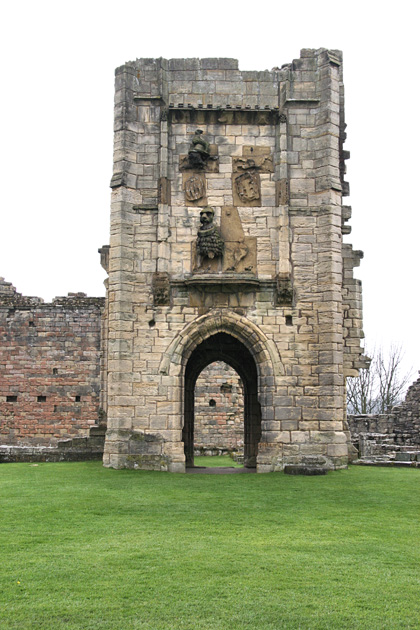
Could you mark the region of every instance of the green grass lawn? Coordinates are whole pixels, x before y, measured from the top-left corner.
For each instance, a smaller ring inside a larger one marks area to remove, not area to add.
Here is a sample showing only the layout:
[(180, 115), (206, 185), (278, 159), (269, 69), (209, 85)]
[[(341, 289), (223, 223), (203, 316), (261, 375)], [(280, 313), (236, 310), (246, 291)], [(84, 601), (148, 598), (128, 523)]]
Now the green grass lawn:
[(223, 455), (219, 456), (194, 456), (194, 465), (198, 467), (229, 467), (242, 468), (244, 464), (240, 464), (235, 461), (228, 455)]
[(1, 536), (0, 629), (224, 630), (325, 629), (330, 630), (420, 628), (420, 470), (356, 467), (318, 477), (289, 476), (279, 473), (260, 475), (191, 475), (104, 469), (99, 462), (46, 464), (1, 464), (0, 469), (0, 530)]

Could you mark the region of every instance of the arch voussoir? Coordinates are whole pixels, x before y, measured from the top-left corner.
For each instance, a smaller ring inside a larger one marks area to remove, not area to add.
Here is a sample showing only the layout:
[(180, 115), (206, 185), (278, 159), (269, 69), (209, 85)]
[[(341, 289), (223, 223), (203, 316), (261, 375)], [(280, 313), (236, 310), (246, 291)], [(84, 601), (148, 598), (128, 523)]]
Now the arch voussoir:
[(171, 343), (165, 353), (160, 366), (160, 374), (173, 373), (177, 364), (185, 365), (195, 348), (209, 337), (219, 333), (229, 334), (243, 343), (251, 353), (256, 361), (258, 372), (262, 374), (268, 372), (275, 377), (283, 372), (281, 359), (277, 349), (260, 329), (251, 321), (233, 311), (211, 311), (185, 326)]

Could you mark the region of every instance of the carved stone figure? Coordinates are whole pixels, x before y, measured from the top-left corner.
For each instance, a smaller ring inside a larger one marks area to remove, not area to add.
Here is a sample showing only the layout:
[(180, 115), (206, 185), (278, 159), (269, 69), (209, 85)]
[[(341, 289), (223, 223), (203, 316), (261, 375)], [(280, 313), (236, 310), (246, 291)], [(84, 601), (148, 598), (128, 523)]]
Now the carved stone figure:
[(193, 137), (189, 148), (188, 157), (189, 163), (191, 168), (201, 169), (205, 168), (206, 163), (210, 155), (210, 146), (208, 142), (202, 137), (203, 132), (201, 129), (197, 129)]
[(197, 251), (200, 256), (211, 259), (221, 256), (224, 250), (224, 242), (217, 228), (213, 223), (214, 217), (214, 210), (210, 207), (205, 207), (200, 212), (200, 220), (201, 226), (197, 233)]

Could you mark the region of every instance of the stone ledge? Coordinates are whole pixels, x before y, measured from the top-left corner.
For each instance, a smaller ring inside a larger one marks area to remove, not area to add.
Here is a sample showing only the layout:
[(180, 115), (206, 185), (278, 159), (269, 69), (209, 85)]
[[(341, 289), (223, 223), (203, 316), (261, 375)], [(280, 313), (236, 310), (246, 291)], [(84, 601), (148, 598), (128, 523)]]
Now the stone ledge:
[(92, 449), (68, 448), (64, 449), (56, 447), (42, 447), (20, 446), (2, 446), (0, 448), (0, 463), (49, 462), (76, 461), (97, 460), (101, 460), (103, 455), (103, 447)]
[[(200, 104), (196, 105), (189, 103), (180, 103), (176, 105), (174, 103), (170, 103), (168, 107), (168, 111), (177, 110), (184, 110), (189, 111), (198, 109), (198, 110), (222, 112), (239, 111), (243, 112), (258, 111), (262, 111), (279, 112), (279, 106), (271, 107), (269, 105), (261, 106), (256, 105), (252, 106), (234, 105), (227, 104), (224, 106), (214, 106), (211, 104)], [(319, 102), (319, 99), (308, 99), (310, 102), (314, 101)], [(143, 97), (146, 98), (150, 101), (150, 97)]]
[(379, 461), (371, 460), (367, 460), (369, 459), (363, 460), (359, 459), (352, 462), (352, 465), (365, 466), (372, 466), (391, 467), (414, 468), (420, 468), (420, 462), (412, 461), (411, 462), (405, 461), (391, 461), (377, 460)]
[[(214, 285), (247, 286), (260, 287), (260, 280), (253, 275), (245, 274), (225, 274), (218, 275), (212, 274), (196, 274), (185, 278), (181, 281), (171, 281), (171, 284), (182, 284), (187, 286)], [(275, 284), (273, 281), (273, 287)]]

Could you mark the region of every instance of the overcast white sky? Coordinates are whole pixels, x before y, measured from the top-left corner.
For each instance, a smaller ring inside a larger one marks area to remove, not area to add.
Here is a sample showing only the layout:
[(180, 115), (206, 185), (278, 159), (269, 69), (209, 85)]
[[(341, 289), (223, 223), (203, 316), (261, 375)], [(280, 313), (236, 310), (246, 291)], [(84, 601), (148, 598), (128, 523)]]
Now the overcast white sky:
[(347, 164), (351, 195), (345, 202), (353, 206), (352, 234), (345, 239), (366, 253), (356, 276), (363, 280), (366, 345), (402, 344), (405, 351), (404, 369), (420, 370), (419, 313), (420, 300), (419, 281), (420, 217), (417, 185), (419, 136), (418, 23), (413, 2), (392, 3), (319, 1), (246, 3), (230, 2), (150, 2), (126, 0), (119, 3), (93, 0), (62, 2), (14, 0), (2, 10), (1, 61), (2, 70), (1, 129), (2, 216), (0, 226), (0, 276), (13, 283), (21, 294), (41, 296), (46, 300), (73, 291), (83, 291), (92, 296), (104, 295), (104, 274), (96, 249), (109, 241), (109, 183), (112, 172), (113, 86), (115, 67), (139, 57), (237, 57), (241, 70), (265, 70), (298, 59), (301, 48), (338, 48), (344, 51), (347, 134), (346, 149), (352, 152)]

